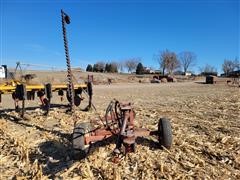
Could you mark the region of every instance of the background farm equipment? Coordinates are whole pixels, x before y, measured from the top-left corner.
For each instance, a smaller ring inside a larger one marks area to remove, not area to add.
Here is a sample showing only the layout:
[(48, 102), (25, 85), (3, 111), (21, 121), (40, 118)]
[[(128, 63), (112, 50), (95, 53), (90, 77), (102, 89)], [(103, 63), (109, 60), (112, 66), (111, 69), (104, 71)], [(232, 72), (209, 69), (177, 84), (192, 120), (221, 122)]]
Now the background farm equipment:
[(91, 144), (96, 142), (105, 140), (111, 137), (116, 137), (116, 147), (114, 151), (117, 154), (121, 152), (125, 154), (129, 152), (134, 152), (135, 150), (136, 138), (144, 136), (155, 136), (159, 141), (159, 147), (163, 146), (166, 148), (170, 148), (172, 144), (172, 132), (170, 122), (167, 118), (160, 118), (158, 125), (158, 129), (155, 131), (151, 131), (147, 129), (139, 128), (135, 127), (134, 120), (135, 122), (135, 113), (132, 107), (132, 103), (121, 103), (116, 100), (112, 100), (108, 106), (104, 117), (100, 117), (99, 121), (90, 122), (86, 123), (85, 122), (77, 123), (74, 128), (73, 135), (73, 150), (75, 158), (84, 158), (88, 154)]
[(159, 75), (154, 75), (152, 81), (151, 79), (151, 83), (155, 83), (166, 82), (176, 82), (177, 81), (174, 77), (166, 75), (167, 76)]
[[(61, 12), (62, 26), (64, 45), (65, 53), (66, 57), (67, 73), (67, 84), (53, 84), (49, 83), (41, 84), (33, 84), (28, 82), (35, 76), (32, 74), (28, 74), (24, 76), (22, 70), (21, 63), (17, 61), (17, 65), (14, 72), (10, 74), (11, 80), (6, 79), (6, 82), (0, 84), (0, 103), (1, 101), (1, 94), (12, 94), (12, 98), (13, 98), (16, 110), (21, 112), (21, 116), (24, 117), (25, 107), (25, 100), (35, 100), (35, 92), (40, 99), (42, 106), (43, 110), (45, 110), (44, 114), (48, 114), (51, 100), (52, 96), (52, 92), (57, 91), (62, 100), (64, 95), (64, 91), (66, 91), (66, 96), (69, 103), (69, 111), (73, 112), (75, 106), (79, 106), (83, 98), (81, 94), (84, 92), (87, 96), (89, 100), (89, 104), (85, 109), (87, 110), (91, 108), (92, 94), (92, 81), (93, 77), (89, 76), (87, 82), (82, 84), (73, 83), (73, 77), (71, 69), (70, 57), (69, 54), (67, 37), (67, 33), (65, 25), (70, 23), (70, 18), (62, 9)], [(3, 65), (0, 72), (2, 77), (7, 78), (7, 67)], [(17, 71), (19, 68), (20, 75), (17, 80)], [(22, 105), (21, 110), (19, 107), (19, 101), (22, 101)], [(34, 64), (35, 67), (39, 65)], [(32, 65), (30, 64), (23, 64), (26, 65)]]

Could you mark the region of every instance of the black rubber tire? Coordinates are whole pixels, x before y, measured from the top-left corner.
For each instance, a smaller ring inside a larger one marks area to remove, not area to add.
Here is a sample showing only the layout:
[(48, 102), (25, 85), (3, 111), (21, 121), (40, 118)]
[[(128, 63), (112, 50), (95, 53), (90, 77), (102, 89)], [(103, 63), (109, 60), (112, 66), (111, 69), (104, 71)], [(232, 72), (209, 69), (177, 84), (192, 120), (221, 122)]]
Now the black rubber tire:
[(49, 100), (46, 98), (43, 99), (44, 105), (42, 108), (45, 112), (44, 115), (48, 115), (50, 108), (50, 100)]
[(74, 100), (74, 105), (78, 107), (81, 103), (81, 99), (82, 100), (78, 95), (75, 95)]
[(90, 123), (78, 123), (74, 128), (72, 139), (73, 153), (73, 157), (74, 159), (78, 159), (85, 158), (87, 155), (89, 151), (89, 145), (86, 145), (85, 142), (85, 137), (92, 129), (92, 127)]
[[(75, 95), (73, 101), (74, 105), (78, 107), (79, 106), (80, 106), (82, 99), (79, 97), (81, 96)], [(66, 96), (69, 103), (70, 103), (71, 98), (70, 97), (68, 94)]]
[(61, 88), (58, 92), (59, 97), (60, 96), (63, 96), (64, 94), (64, 92)]
[(160, 118), (158, 125), (158, 129), (159, 141), (160, 145), (164, 146), (165, 148), (170, 149), (170, 148), (172, 144), (172, 130), (171, 125), (169, 120), (165, 118)]
[(31, 92), (29, 90), (27, 93), (27, 100), (31, 100)]

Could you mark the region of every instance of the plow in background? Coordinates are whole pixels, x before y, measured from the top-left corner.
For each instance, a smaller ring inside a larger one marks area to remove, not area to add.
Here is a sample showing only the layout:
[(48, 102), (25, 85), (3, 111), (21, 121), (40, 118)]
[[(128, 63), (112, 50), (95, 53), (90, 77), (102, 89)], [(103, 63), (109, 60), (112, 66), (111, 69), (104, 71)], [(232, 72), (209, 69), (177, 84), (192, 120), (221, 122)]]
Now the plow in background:
[[(57, 92), (61, 99), (61, 101), (63, 100), (64, 92), (66, 92), (66, 96), (69, 103), (69, 107), (68, 111), (73, 112), (75, 106), (79, 106), (84, 98), (82, 96), (82, 91), (88, 96), (89, 103), (85, 110), (89, 110), (91, 108), (92, 96), (92, 86), (93, 76), (88, 76), (87, 82), (83, 84), (73, 84), (73, 75), (71, 70), (71, 66), (69, 53), (68, 46), (67, 33), (65, 25), (70, 23), (70, 18), (62, 9), (61, 12), (62, 26), (64, 45), (65, 53), (66, 57), (67, 73), (67, 84), (53, 84), (49, 83), (43, 84), (29, 84), (29, 78), (24, 81), (22, 79), (22, 69), (18, 61), (15, 71), (15, 75), (18, 68), (20, 69), (20, 73), (21, 75), (20, 80), (15, 79), (12, 75), (12, 80), (8, 81), (0, 85), (0, 103), (2, 100), (2, 94), (12, 94), (12, 98), (13, 98), (16, 111), (20, 112), (21, 117), (25, 118), (25, 100), (35, 100), (35, 93), (39, 97), (41, 104), (42, 109), (45, 111), (44, 114), (47, 115), (50, 108), (50, 104), (52, 96), (52, 92)], [(20, 109), (19, 101), (21, 101), (21, 107)], [(6, 72), (8, 70), (5, 68)]]

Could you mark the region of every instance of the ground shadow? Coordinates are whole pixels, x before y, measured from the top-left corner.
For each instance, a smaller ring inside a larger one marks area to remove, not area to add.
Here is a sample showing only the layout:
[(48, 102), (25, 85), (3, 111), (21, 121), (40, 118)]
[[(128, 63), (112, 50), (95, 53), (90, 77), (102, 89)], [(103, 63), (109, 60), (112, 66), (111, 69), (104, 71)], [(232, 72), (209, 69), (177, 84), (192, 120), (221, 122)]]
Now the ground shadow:
[(152, 140), (147, 137), (139, 137), (136, 139), (136, 143), (140, 145), (142, 145), (148, 147), (152, 150), (158, 149), (162, 149), (162, 148), (158, 141), (157, 142), (157, 137), (155, 142), (155, 140)]
[[(30, 155), (31, 162), (34, 162), (37, 158), (39, 163), (43, 165), (43, 171), (44, 175), (48, 175), (51, 178), (55, 178), (55, 177), (57, 173), (69, 168), (75, 163), (73, 162), (79, 161), (83, 159), (74, 159), (71, 141), (68, 141), (64, 143), (62, 141), (62, 143), (58, 141), (48, 141), (41, 143), (39, 146), (39, 151), (31, 154)], [(90, 145), (90, 149), (88, 153), (88, 155), (90, 155), (99, 148), (102, 147), (112, 144), (116, 144), (116, 136), (112, 136), (102, 141), (100, 141)], [(144, 137), (139, 137), (136, 139), (136, 143), (145, 146), (150, 147), (150, 149), (162, 149), (157, 142)], [(114, 153), (111, 154), (114, 156)]]
[(27, 127), (35, 128), (40, 131), (44, 132), (48, 132), (65, 139), (70, 140), (71, 140), (71, 134), (66, 133), (62, 133), (61, 131), (54, 130), (50, 130), (39, 126), (34, 124), (30, 124), (26, 121), (23, 121), (22, 118), (18, 117), (8, 114), (4, 113), (0, 113), (0, 117), (5, 118), (3, 119), (8, 120), (13, 122), (19, 125)]
[[(43, 110), (43, 111), (42, 115), (45, 116), (49, 115), (47, 114), (50, 112), (54, 110), (51, 108), (57, 108), (63, 110), (65, 109), (66, 111), (66, 113), (70, 113), (70, 109), (69, 111), (70, 106), (68, 104), (62, 105), (64, 104), (51, 104), (50, 107), (49, 112), (48, 111), (46, 114), (46, 109), (43, 109), (45, 108), (41, 106), (25, 107), (25, 111), (27, 114), (27, 111), (36, 111), (34, 110), (39, 109)], [(16, 112), (21, 112), (21, 108), (20, 108), (16, 111), (17, 110), (14, 108), (7, 108), (9, 109), (4, 109), (0, 110), (0, 116), (1, 114), (2, 113), (11, 112), (15, 111)], [(78, 108), (77, 110), (86, 112), (90, 110), (88, 107), (88, 106), (84, 108)]]
[(205, 82), (195, 82), (193, 83), (200, 84), (208, 84)]
[[(51, 112), (51, 108), (55, 108), (64, 109), (69, 108), (69, 105), (57, 104), (51, 104), (50, 106), (50, 110)], [(44, 109), (40, 106), (35, 106), (31, 107), (25, 107), (25, 110), (27, 111), (30, 110), (28, 111), (33, 111), (37, 109)], [(9, 109), (4, 109), (0, 110), (0, 113), (11, 112), (17, 110), (14, 108), (7, 108)]]
[(32, 151), (29, 155), (30, 162), (32, 163), (37, 159), (40, 165), (41, 164), (42, 166), (44, 175), (50, 175), (50, 178), (54, 178), (56, 173), (70, 167), (74, 162), (72, 159), (72, 148), (71, 144), (72, 136), (71, 134), (60, 132), (62, 131), (52, 130), (46, 129), (37, 125), (33, 124), (29, 124), (27, 121), (23, 121), (22, 118), (21, 118), (11, 115), (5, 113), (1, 113), (0, 115), (6, 120), (8, 120), (21, 126), (34, 128), (42, 132), (48, 132), (57, 136), (61, 139), (58, 141), (53, 140), (44, 142), (40, 144), (39, 143), (38, 150)]
[[(156, 149), (162, 149), (161, 146), (157, 140), (157, 137), (156, 140), (149, 139), (149, 137), (137, 137), (135, 143), (139, 145), (142, 145), (148, 147), (153, 150)], [(100, 147), (102, 147), (112, 144), (116, 144), (117, 140), (117, 135), (114, 135), (102, 141), (97, 142), (91, 145), (90, 148), (90, 153), (94, 152), (94, 151)], [(151, 137), (153, 137), (152, 135)]]
[(50, 179), (54, 179), (57, 173), (66, 169), (70, 168), (71, 166), (74, 162), (71, 157), (72, 152), (71, 149), (71, 144), (67, 142), (68, 143), (64, 144), (58, 141), (52, 140), (51, 141), (47, 141), (40, 144), (39, 146), (39, 150), (34, 152), (29, 155), (30, 160), (32, 163), (37, 159), (40, 165), (41, 163), (42, 167), (42, 170), (44, 175), (48, 175)]
[[(48, 176), (48, 177), (52, 179), (56, 178), (56, 174), (69, 168), (77, 161), (79, 161), (83, 159), (74, 159), (73, 154), (72, 144), (71, 141), (66, 141), (62, 142), (53, 140), (49, 141), (47, 141), (40, 144), (39, 143), (38, 149), (40, 150), (32, 152), (29, 156), (31, 164), (32, 163), (37, 159), (40, 165), (42, 165), (43, 169), (43, 174)], [(100, 147), (102, 147), (115, 142), (115, 137), (111, 137), (103, 141), (97, 142), (91, 145), (90, 148), (88, 155), (90, 155), (96, 150)]]

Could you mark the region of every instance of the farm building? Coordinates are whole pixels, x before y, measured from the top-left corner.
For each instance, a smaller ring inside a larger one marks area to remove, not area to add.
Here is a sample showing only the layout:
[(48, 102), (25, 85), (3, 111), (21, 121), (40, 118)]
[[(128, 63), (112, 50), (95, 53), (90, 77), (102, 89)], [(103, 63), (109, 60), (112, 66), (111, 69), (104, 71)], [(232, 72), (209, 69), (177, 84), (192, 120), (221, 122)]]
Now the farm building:
[(215, 84), (217, 80), (217, 77), (216, 76), (208, 75), (210, 76), (206, 76), (206, 84)]

